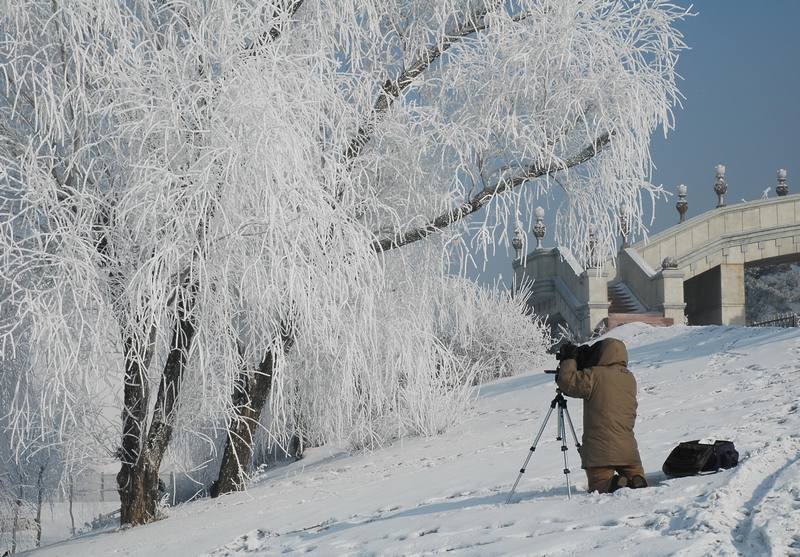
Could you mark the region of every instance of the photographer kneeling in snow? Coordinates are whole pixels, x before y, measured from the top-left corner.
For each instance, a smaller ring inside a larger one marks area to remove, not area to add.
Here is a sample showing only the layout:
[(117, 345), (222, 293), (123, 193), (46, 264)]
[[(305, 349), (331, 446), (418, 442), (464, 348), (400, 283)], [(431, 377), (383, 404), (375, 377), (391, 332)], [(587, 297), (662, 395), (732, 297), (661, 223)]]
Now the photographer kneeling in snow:
[(563, 345), (559, 352), (560, 363), (556, 380), (559, 389), (567, 396), (584, 399), (582, 446), (580, 450), (582, 466), (586, 471), (589, 491), (609, 493), (623, 487), (639, 488), (647, 486), (633, 429), (635, 424), (637, 405), (637, 387), (635, 378), (627, 368), (627, 351), (623, 342), (617, 339), (607, 338), (589, 346)]

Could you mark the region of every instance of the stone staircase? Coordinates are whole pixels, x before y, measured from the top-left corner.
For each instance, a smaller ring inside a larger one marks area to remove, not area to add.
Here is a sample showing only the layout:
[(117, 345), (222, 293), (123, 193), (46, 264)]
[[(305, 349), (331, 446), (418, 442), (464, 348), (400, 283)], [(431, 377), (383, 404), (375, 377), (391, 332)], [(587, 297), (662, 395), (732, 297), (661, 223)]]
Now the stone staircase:
[(671, 326), (674, 322), (672, 318), (666, 318), (658, 312), (651, 312), (637, 299), (624, 282), (609, 283), (608, 290), (608, 298), (609, 302), (607, 330), (623, 324), (634, 322), (643, 322), (655, 326)]
[(647, 313), (647, 309), (636, 297), (630, 290), (624, 282), (619, 281), (608, 284), (609, 313), (642, 314)]

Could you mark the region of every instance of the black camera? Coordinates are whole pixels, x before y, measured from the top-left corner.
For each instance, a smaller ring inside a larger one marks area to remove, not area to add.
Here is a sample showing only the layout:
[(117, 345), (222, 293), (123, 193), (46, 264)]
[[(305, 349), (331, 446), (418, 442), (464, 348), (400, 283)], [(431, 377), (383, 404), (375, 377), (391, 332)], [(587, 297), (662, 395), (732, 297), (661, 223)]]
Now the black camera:
[(577, 346), (569, 342), (568, 342), (561, 345), (555, 354), (556, 359), (560, 361), (568, 359), (577, 359), (578, 351), (584, 346)]
[[(601, 341), (592, 345), (583, 345), (577, 346), (569, 342), (561, 345), (555, 353), (555, 357), (559, 362), (568, 359), (575, 359), (576, 363), (577, 369), (584, 369), (596, 365), (595, 361), (600, 348)], [(555, 373), (555, 370), (548, 370), (549, 373)]]

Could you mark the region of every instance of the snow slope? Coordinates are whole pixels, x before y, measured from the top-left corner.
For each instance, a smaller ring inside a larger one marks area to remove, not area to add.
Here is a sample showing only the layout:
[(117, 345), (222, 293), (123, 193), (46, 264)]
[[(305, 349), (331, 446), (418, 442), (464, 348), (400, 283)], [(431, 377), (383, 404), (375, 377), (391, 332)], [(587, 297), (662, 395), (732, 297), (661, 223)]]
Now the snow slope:
[[(348, 455), (329, 448), (312, 449), (304, 460), (270, 472), (247, 492), (171, 508), (169, 518), (146, 527), (99, 533), (57, 544), (33, 553), (38, 556), (133, 555), (207, 555), (216, 557), (291, 554), (342, 555), (427, 555), (450, 552), (467, 555), (680, 555), (800, 555), (800, 330), (717, 327), (652, 328), (638, 323), (614, 329), (610, 335), (625, 340), (631, 351), (631, 368), (639, 381), (639, 415), (636, 430), (651, 489), (622, 490), (612, 495), (586, 494), (586, 482), (571, 442), (568, 453), (577, 490), (568, 500), (553, 418), (519, 486), (513, 505), (504, 502), (554, 394), (553, 378), (536, 370), (482, 387), (473, 417), (442, 437), (406, 440), (368, 454)], [(732, 439), (741, 452), (738, 468), (709, 475), (667, 480), (659, 470), (670, 449), (680, 441), (708, 437)], [(579, 430), (582, 416), (579, 400), (568, 407)]]

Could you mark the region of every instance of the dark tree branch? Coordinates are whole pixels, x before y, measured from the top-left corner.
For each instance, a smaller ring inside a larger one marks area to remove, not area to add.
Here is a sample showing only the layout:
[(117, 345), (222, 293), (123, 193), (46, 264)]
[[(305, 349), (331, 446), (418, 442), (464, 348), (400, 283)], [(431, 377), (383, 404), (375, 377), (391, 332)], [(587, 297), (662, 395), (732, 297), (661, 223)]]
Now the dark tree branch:
[(497, 195), (516, 188), (526, 182), (543, 176), (553, 174), (582, 164), (593, 158), (610, 142), (612, 134), (607, 132), (597, 138), (572, 157), (557, 165), (533, 166), (526, 169), (518, 175), (510, 179), (502, 178), (494, 184), (486, 187), (469, 200), (454, 208), (436, 217), (424, 226), (408, 231), (399, 231), (390, 236), (372, 242), (372, 249), (378, 253), (401, 247), (420, 240), (476, 212), (486, 205)]
[[(283, 30), (279, 25), (271, 27), (268, 31), (264, 31), (252, 44), (245, 48), (248, 56), (256, 56), (259, 50), (280, 37)], [(291, 0), (283, 10), (289, 17), (293, 17), (303, 4), (305, 0)], [(282, 13), (277, 9), (273, 14), (273, 19), (278, 19)]]
[[(470, 35), (486, 29), (485, 16), (489, 14), (489, 9), (483, 9), (470, 15), (464, 23), (451, 33), (445, 36), (439, 44), (429, 46), (422, 55), (396, 78), (385, 81), (382, 90), (374, 104), (371, 112), (359, 128), (357, 134), (350, 143), (345, 154), (346, 160), (351, 161), (359, 156), (363, 149), (372, 138), (375, 128), (392, 105), (417, 77), (429, 68), (432, 63), (438, 59), (455, 44)], [(522, 13), (511, 19), (515, 21), (521, 21), (527, 17), (528, 13)], [(336, 196), (339, 201), (343, 192), (339, 191)]]

